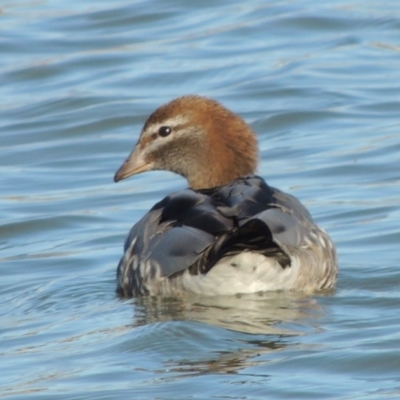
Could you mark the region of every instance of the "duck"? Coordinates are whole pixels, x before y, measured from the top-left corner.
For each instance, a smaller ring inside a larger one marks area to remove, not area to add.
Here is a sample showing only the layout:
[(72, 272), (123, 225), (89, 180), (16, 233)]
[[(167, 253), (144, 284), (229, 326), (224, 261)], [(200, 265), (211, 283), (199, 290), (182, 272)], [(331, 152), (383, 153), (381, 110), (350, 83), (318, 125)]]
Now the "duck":
[(293, 196), (270, 186), (256, 172), (259, 157), (256, 134), (242, 118), (213, 99), (196, 95), (184, 95), (158, 107), (146, 120), (133, 150), (114, 175), (115, 182), (140, 173), (157, 170), (171, 171), (184, 177), (188, 183), (188, 188), (170, 194), (153, 206), (132, 228), (125, 242), (123, 255), (117, 269), (117, 293), (123, 297), (188, 295), (227, 296), (274, 291), (299, 291), (309, 293), (333, 288), (337, 279), (338, 264), (335, 246), (328, 234), (314, 222), (306, 208)]

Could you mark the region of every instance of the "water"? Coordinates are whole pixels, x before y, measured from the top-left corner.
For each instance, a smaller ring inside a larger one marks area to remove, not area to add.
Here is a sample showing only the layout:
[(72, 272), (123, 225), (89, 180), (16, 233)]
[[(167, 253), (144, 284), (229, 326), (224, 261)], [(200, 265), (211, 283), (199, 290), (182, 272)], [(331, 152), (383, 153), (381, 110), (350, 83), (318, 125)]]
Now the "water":
[[(0, 279), (0, 393), (3, 398), (22, 399), (150, 399), (270, 399), (288, 398), (377, 399), (400, 398), (399, 270), (400, 214), (400, 3), (396, 1), (232, 1), (228, 2), (142, 1), (37, 1), (3, 0), (0, 5)], [(115, 271), (126, 233), (145, 211), (169, 192), (185, 187), (184, 179), (165, 172), (143, 174), (115, 185), (112, 176), (135, 142), (146, 116), (158, 105), (187, 92), (213, 97), (243, 116), (258, 134), (262, 157), (259, 172), (271, 184), (298, 196), (308, 207), (319, 224), (327, 229), (337, 244), (341, 271), (335, 292), (311, 296), (283, 292), (237, 298), (140, 299), (124, 300), (115, 296)]]

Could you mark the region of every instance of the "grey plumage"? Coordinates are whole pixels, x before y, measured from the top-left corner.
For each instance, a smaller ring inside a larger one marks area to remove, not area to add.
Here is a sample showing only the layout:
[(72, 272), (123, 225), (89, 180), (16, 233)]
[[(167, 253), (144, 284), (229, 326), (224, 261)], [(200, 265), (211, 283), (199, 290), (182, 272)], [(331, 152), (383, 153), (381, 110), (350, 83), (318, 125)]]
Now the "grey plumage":
[(207, 274), (222, 258), (245, 252), (259, 253), (276, 261), (282, 269), (291, 268), (294, 260), (300, 259), (301, 267), (294, 289), (320, 289), (332, 287), (335, 281), (337, 269), (335, 248), (326, 233), (315, 225), (309, 213), (297, 199), (267, 185), (263, 179), (257, 176), (241, 177), (227, 185), (211, 189), (197, 190), (188, 189), (168, 196), (152, 208), (132, 229), (125, 243), (125, 253), (119, 264), (117, 274), (118, 292), (126, 296), (135, 296), (149, 293), (154, 294), (166, 292), (183, 291), (179, 278), (183, 273), (188, 272), (192, 275)]

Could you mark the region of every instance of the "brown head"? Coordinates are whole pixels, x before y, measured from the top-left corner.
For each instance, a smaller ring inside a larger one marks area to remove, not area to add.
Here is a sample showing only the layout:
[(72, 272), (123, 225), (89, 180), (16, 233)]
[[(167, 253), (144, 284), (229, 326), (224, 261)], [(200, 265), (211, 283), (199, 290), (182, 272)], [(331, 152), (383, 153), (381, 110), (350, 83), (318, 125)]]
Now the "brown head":
[(213, 100), (198, 96), (182, 96), (160, 107), (147, 119), (135, 148), (116, 173), (113, 179), (117, 182), (134, 174), (152, 170), (167, 170), (180, 174), (188, 180), (189, 186), (195, 189), (209, 188), (226, 184), (239, 177), (254, 173), (257, 165), (257, 144), (255, 135), (247, 124), (240, 117)]

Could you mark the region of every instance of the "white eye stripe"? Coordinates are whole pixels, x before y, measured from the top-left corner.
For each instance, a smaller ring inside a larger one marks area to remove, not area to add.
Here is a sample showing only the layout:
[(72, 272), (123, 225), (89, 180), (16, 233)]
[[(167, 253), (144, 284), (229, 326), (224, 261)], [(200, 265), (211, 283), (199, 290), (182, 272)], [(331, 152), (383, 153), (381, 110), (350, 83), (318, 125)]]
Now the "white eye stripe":
[(187, 123), (189, 120), (188, 116), (182, 115), (178, 115), (163, 121), (164, 122), (153, 124), (147, 127), (145, 134), (151, 134), (158, 131), (162, 126), (169, 126), (173, 131), (173, 128), (179, 125)]
[(176, 116), (171, 118), (163, 122), (161, 126), (168, 126), (172, 127), (183, 124), (187, 123), (189, 119), (187, 116), (183, 115), (178, 115)]

